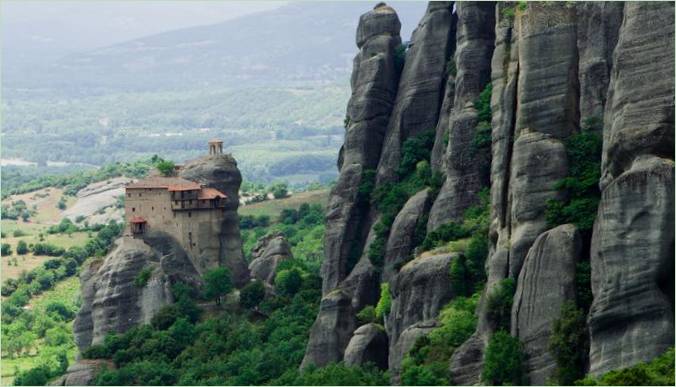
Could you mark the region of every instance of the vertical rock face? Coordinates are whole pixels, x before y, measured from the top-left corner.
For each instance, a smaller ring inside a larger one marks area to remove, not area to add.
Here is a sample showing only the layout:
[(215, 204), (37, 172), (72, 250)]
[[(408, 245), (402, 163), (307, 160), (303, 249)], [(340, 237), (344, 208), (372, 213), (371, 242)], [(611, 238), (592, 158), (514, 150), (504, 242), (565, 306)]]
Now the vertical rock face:
[(561, 306), (567, 301), (575, 301), (575, 271), (577, 261), (581, 253), (582, 243), (580, 236), (574, 225), (568, 224), (557, 227), (542, 234), (537, 238), (528, 253), (518, 279), (518, 284), (513, 302), (512, 313), (511, 333), (521, 341), (527, 360), (525, 365), (526, 375), (531, 385), (544, 385), (553, 375), (556, 365), (555, 361), (547, 349), (553, 323), (560, 315)]
[(419, 192), (409, 199), (395, 219), (386, 245), (385, 260), (383, 272), (383, 281), (387, 282), (398, 272), (398, 268), (404, 263), (411, 259), (413, 255), (414, 238), (416, 237), (417, 229), (420, 225), (424, 226), (423, 222), (429, 209), (429, 201), (430, 197), (429, 188)]
[(277, 267), (280, 262), (293, 258), (290, 246), (283, 235), (269, 235), (258, 241), (252, 252), (252, 260), (249, 266), (251, 277), (259, 280), (265, 282), (270, 285), (274, 284), (274, 279)]
[(223, 192), (228, 198), (226, 207), (218, 235), (212, 235), (212, 231), (206, 229), (197, 235), (200, 240), (200, 246), (208, 246), (196, 260), (208, 262), (208, 267), (225, 266), (231, 271), (233, 280), (236, 286), (241, 287), (249, 281), (249, 275), (243, 252), (237, 210), (239, 203), (239, 188), (241, 184), (242, 178), (235, 159), (230, 154), (216, 154), (203, 157), (187, 162), (181, 169), (179, 173), (180, 177), (201, 183)]
[(594, 298), (589, 319), (591, 337), (590, 373), (597, 374), (649, 360), (674, 344), (674, 165), (673, 160), (674, 128), (674, 35), (674, 5), (670, 3), (625, 3), (624, 18), (615, 52), (605, 117), (604, 145), (601, 187), (603, 191), (592, 243), (592, 287)]
[[(441, 309), (453, 296), (449, 282), (450, 262), (458, 256), (449, 254), (419, 257), (403, 266), (401, 270), (392, 280), (390, 286), (392, 297), (391, 311), (386, 318), (386, 327), (390, 341), (390, 368), (396, 380), (398, 376), (396, 371), (400, 368), (401, 362), (405, 354), (404, 349), (398, 342), (403, 331), (416, 323), (432, 320), (436, 317)], [(405, 351), (410, 350), (410, 346), (406, 346)]]
[[(488, 160), (482, 152), (477, 152), (472, 146), (478, 115), (473, 103), (490, 80), (491, 58), (495, 42), (494, 24), (495, 6), (492, 2), (460, 2), (455, 4), (458, 18), (454, 64), (457, 70), (452, 84), (455, 94), (452, 100), (453, 107), (447, 120), (448, 128), (442, 128), (447, 135), (441, 135), (442, 140), (447, 137), (448, 143), (443, 157), (446, 179), (435, 201), (429, 217), (428, 230), (434, 230), (443, 223), (460, 220), (465, 210), (476, 202), (478, 190), (488, 185)], [(433, 160), (433, 164), (438, 168), (439, 161)], [(437, 137), (435, 147), (439, 147)]]
[(454, 19), (451, 13), (452, 2), (441, 1), (429, 3), (426, 12), (411, 38), (400, 80), (394, 108), (390, 117), (383, 150), (378, 167), (377, 182), (395, 181), (397, 177), (396, 171), (400, 163), (401, 145), (405, 139), (436, 127), (440, 106), (442, 102), (447, 63), (454, 44), (452, 36)]
[(388, 120), (396, 97), (398, 73), (395, 62), (395, 52), (401, 44), (399, 33), (401, 25), (395, 11), (391, 7), (379, 4), (376, 8), (361, 16), (357, 32), (357, 45), (360, 51), (355, 58), (351, 81), (352, 93), (347, 110), (345, 142), (341, 151), (342, 157), (339, 164), (340, 174), (336, 185), (331, 191), (326, 217), (325, 256), (321, 270), (323, 281), (323, 294), (326, 294), (337, 286), (349, 273), (348, 260), (356, 261), (363, 244), (364, 235), (360, 231), (364, 216), (368, 209), (359, 202), (359, 188), (366, 170), (376, 168), (380, 155)]

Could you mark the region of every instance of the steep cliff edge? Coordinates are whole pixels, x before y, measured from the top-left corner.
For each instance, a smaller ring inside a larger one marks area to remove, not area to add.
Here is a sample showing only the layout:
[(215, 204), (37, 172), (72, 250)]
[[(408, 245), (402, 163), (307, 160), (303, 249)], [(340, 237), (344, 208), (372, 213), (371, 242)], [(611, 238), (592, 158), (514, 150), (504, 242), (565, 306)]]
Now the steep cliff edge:
[[(357, 312), (377, 302), (377, 283), (385, 283), (393, 304), (382, 316), (388, 343), (370, 347), (369, 357), (378, 346), (388, 355), (393, 382), (401, 382), (402, 362), (411, 349), (420, 350), (429, 335), (444, 324), (437, 315), (447, 302), (480, 291), (475, 332), (462, 344), (447, 348), (449, 381), (461, 384), (572, 382), (588, 373), (596, 375), (652, 359), (674, 344), (674, 234), (673, 215), (674, 81), (673, 3), (544, 3), (432, 2), (408, 44), (400, 76), (392, 67), (402, 50), (389, 50), (400, 26), (393, 9), (381, 3), (361, 18), (346, 135), (339, 163), (340, 177), (330, 199), (325, 257), (322, 270), (324, 298), (309, 340), (303, 367), (341, 361), (348, 342), (361, 349), (377, 335), (358, 331)], [(513, 379), (493, 379), (484, 362), (496, 335), (518, 343), (524, 359)], [(573, 370), (564, 375), (551, 338), (562, 333), (556, 328), (572, 309), (586, 320), (578, 333), (579, 347)], [(364, 43), (379, 36), (390, 44), (371, 57), (379, 58), (378, 73), (389, 76), (369, 79), (387, 93), (377, 100), (355, 79), (363, 79)], [(366, 127), (354, 112), (355, 100), (378, 108), (370, 132), (355, 130)], [(487, 230), (472, 223), (485, 190), (491, 190)], [(433, 257), (452, 257), (437, 271), (411, 269)], [(350, 362), (360, 364), (354, 351), (350, 348)], [(431, 180), (425, 180), (428, 167), (433, 171)]]

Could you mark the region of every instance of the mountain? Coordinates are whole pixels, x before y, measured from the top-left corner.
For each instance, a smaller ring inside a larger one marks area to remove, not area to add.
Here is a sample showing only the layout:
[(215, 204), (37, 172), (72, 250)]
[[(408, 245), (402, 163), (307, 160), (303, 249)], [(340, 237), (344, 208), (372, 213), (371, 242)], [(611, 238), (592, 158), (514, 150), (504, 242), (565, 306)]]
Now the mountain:
[[(3, 88), (8, 91), (17, 88), (38, 88), (81, 95), (114, 91), (142, 91), (181, 88), (287, 85), (303, 82), (333, 82), (347, 80), (355, 48), (350, 31), (354, 30), (358, 16), (371, 5), (361, 2), (325, 2), (317, 3), (301, 2), (215, 24), (174, 30), (96, 49), (75, 53), (64, 52), (63, 58), (54, 59), (53, 53), (31, 63), (12, 66), (12, 58), (2, 61), (7, 67), (3, 73)], [(399, 7), (408, 32), (412, 29), (424, 10), (424, 4), (412, 2), (400, 2)], [(54, 30), (65, 34), (63, 26), (55, 26)], [(16, 49), (9, 54), (19, 55), (20, 50)], [(42, 26), (40, 30), (49, 30), (48, 26)], [(14, 43), (10, 47), (21, 46)]]

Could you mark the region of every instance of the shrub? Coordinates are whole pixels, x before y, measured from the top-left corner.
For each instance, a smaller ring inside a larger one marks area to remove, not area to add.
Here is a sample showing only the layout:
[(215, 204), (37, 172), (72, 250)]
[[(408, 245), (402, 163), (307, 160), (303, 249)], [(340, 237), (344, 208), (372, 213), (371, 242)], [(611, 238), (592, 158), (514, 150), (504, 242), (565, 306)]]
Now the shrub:
[(19, 229), (17, 229), (13, 231), (13, 237), (20, 237), (28, 235), (23, 231)]
[(155, 162), (155, 166), (161, 174), (163, 176), (172, 176), (174, 173), (175, 169), (175, 165), (172, 161), (166, 160), (161, 160), (156, 163)]
[(14, 385), (19, 386), (41, 386), (46, 385), (51, 375), (50, 369), (45, 366), (40, 366), (27, 370), (28, 371), (21, 372), (16, 376), (14, 381)]
[(488, 294), (486, 307), (488, 319), (492, 322), (497, 329), (502, 329), (507, 330), (510, 328), (511, 314), (511, 310), (513, 301), (513, 297), (516, 289), (515, 279), (509, 278), (501, 280), (494, 289)]
[(55, 256), (60, 256), (65, 253), (65, 249), (61, 247), (48, 243), (37, 243), (32, 246), (32, 251), (34, 255)]
[(141, 270), (136, 276), (134, 282), (135, 286), (141, 288), (145, 287), (152, 275), (153, 269), (149, 267), (146, 267)]
[(23, 255), (27, 254), (29, 250), (28, 247), (27, 243), (23, 240), (19, 240), (17, 244), (16, 250), (17, 254), (22, 255)]
[(377, 319), (384, 319), (387, 314), (389, 314), (391, 307), (391, 297), (389, 283), (381, 283), (381, 288), (380, 297), (375, 309), (375, 314)]
[(356, 316), (360, 323), (363, 324), (374, 323), (378, 321), (379, 321), (376, 315), (375, 309), (373, 305), (369, 305), (365, 307), (359, 312), (358, 312)]
[(178, 305), (174, 304), (164, 306), (152, 317), (151, 321), (151, 325), (155, 328), (161, 330), (165, 330), (172, 326), (181, 315)]
[(45, 309), (46, 313), (58, 316), (61, 320), (65, 321), (69, 321), (75, 317), (75, 311), (66, 306), (64, 303), (57, 301), (53, 301), (48, 304)]
[(66, 208), (66, 202), (64, 197), (62, 196), (58, 202), (57, 204), (57, 208), (60, 210), (65, 210)]
[(549, 340), (549, 350), (555, 359), (557, 366), (554, 377), (559, 385), (570, 385), (576, 380), (584, 375), (585, 363), (585, 349), (588, 348), (588, 340), (586, 330), (586, 321), (584, 312), (576, 307), (574, 302), (570, 301), (563, 304), (561, 308), (560, 317), (554, 322)]
[(203, 277), (204, 281), (204, 296), (208, 299), (216, 300), (216, 302), (220, 304), (220, 298), (230, 292), (233, 288), (230, 271), (224, 267), (219, 267), (206, 272)]
[(483, 381), (490, 385), (524, 385), (524, 380), (523, 365), (524, 357), (520, 342), (505, 331), (499, 330), (493, 334), (486, 348), (482, 376)]
[(673, 386), (675, 383), (675, 376), (674, 365), (675, 361), (674, 348), (672, 347), (663, 354), (646, 363), (640, 363), (632, 367), (611, 371), (597, 378), (589, 376), (584, 379), (576, 381), (574, 385), (626, 385), (624, 386), (639, 385), (658, 385)]
[(276, 274), (274, 283), (275, 285), (275, 290), (280, 294), (287, 296), (292, 296), (296, 294), (300, 289), (302, 285), (302, 276), (300, 270), (296, 268), (281, 270)]
[(577, 263), (575, 276), (576, 286), (576, 297), (577, 305), (586, 313), (590, 308), (593, 298), (591, 287), (591, 266), (589, 260), (584, 260)]
[(337, 364), (333, 363), (320, 368), (312, 366), (305, 369), (301, 372), (296, 369), (291, 369), (271, 384), (286, 385), (316, 386), (325, 385), (329, 386), (334, 385), (389, 385), (389, 378), (388, 374), (370, 365), (359, 367), (348, 367), (341, 363)]
[(8, 243), (2, 243), (1, 246), (1, 252), (0, 254), (3, 256), (8, 256), (12, 254), (12, 252), (11, 245)]
[(427, 251), (438, 247), (446, 242), (457, 240), (469, 236), (469, 233), (463, 226), (453, 222), (449, 222), (440, 226), (432, 232), (427, 233), (426, 237), (421, 246), (422, 251)]
[(271, 186), (270, 190), (275, 198), (278, 199), (284, 198), (288, 196), (288, 187), (286, 183), (278, 183)]
[(263, 300), (265, 296), (265, 288), (262, 282), (258, 280), (254, 280), (245, 286), (240, 292), (240, 297), (239, 301), (241, 306), (248, 309), (252, 309), (257, 307)]

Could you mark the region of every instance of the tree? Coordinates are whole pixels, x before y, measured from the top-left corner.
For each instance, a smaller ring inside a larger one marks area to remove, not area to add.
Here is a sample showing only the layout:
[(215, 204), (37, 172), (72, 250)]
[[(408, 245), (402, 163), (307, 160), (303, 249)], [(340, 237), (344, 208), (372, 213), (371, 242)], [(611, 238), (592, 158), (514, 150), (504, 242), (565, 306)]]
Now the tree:
[(390, 312), (391, 306), (391, 297), (390, 292), (389, 283), (381, 283), (381, 289), (380, 298), (377, 304), (375, 309), (376, 317), (379, 319), (384, 319), (386, 315)]
[(277, 199), (283, 198), (288, 196), (288, 187), (286, 183), (278, 183), (273, 185), (270, 189), (274, 197)]
[(29, 250), (28, 247), (27, 243), (23, 240), (19, 240), (16, 249), (17, 254), (22, 255), (23, 255), (27, 254)]
[(174, 173), (175, 169), (175, 165), (172, 161), (166, 160), (161, 160), (156, 163), (155, 166), (163, 176), (172, 176)]
[(292, 296), (297, 293), (300, 289), (302, 285), (302, 276), (300, 270), (296, 268), (280, 270), (275, 277), (275, 288), (280, 294), (288, 296)]
[(1, 246), (1, 255), (4, 256), (8, 256), (12, 254), (12, 250), (10, 244), (6, 243), (2, 243)]
[(262, 281), (256, 280), (246, 285), (241, 291), (240, 294), (240, 305), (245, 308), (249, 309), (256, 308), (263, 300), (265, 296), (265, 288)]
[(490, 385), (523, 385), (523, 366), (524, 356), (522, 351), (520, 342), (505, 331), (501, 330), (495, 333), (491, 338), (487, 347), (484, 359), (484, 365), (482, 374), (482, 378), (484, 382)]
[(230, 271), (224, 267), (219, 267), (207, 272), (204, 276), (204, 294), (207, 299), (215, 300), (219, 305), (221, 297), (232, 291), (233, 287)]

